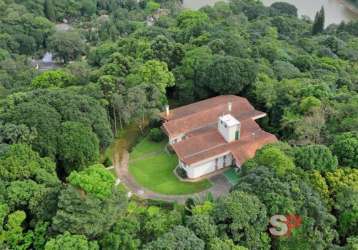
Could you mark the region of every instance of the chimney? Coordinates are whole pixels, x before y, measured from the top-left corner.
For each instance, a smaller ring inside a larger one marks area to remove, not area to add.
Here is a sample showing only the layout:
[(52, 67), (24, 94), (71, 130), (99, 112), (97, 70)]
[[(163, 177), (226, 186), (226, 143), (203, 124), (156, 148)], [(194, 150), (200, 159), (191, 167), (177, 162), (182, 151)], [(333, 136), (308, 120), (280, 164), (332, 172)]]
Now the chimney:
[(167, 118), (170, 114), (170, 109), (169, 105), (165, 105), (165, 110)]
[(231, 113), (232, 111), (232, 102), (228, 102), (228, 112)]

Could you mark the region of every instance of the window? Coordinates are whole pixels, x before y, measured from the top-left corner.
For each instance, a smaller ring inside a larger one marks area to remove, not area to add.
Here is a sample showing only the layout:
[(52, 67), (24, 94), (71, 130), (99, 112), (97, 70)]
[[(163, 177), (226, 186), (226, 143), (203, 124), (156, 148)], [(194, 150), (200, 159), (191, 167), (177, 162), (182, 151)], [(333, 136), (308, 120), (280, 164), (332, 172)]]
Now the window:
[(235, 136), (235, 140), (239, 140), (240, 136), (240, 131), (236, 131)]

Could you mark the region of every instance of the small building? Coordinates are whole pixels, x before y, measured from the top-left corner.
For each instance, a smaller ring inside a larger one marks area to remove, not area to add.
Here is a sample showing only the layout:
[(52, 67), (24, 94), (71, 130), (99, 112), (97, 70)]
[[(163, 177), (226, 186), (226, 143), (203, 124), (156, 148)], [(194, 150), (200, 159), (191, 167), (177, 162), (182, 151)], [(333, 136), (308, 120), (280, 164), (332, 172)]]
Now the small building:
[(255, 120), (265, 117), (265, 113), (255, 110), (246, 98), (230, 95), (219, 96), (194, 103), (171, 110), (167, 106), (165, 112), (161, 113), (161, 117), (163, 121), (162, 129), (167, 135), (169, 139), (169, 144), (178, 156), (179, 162), (179, 167), (185, 170), (189, 179), (196, 179), (223, 169), (227, 167), (234, 166), (240, 168), (244, 162), (255, 156), (256, 151), (265, 145), (276, 142), (277, 138), (273, 135), (261, 129)]

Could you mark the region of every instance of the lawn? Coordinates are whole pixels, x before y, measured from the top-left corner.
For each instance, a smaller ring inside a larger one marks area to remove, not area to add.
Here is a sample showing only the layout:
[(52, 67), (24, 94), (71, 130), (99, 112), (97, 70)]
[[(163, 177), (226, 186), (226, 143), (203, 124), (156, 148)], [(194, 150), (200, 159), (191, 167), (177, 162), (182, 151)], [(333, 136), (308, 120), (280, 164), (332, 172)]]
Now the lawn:
[(178, 161), (176, 155), (168, 153), (164, 149), (166, 144), (165, 142), (159, 143), (153, 143), (147, 137), (134, 147), (134, 148), (130, 155), (129, 171), (140, 185), (150, 190), (158, 193), (175, 195), (196, 193), (202, 191), (211, 187), (211, 183), (207, 180), (193, 183), (183, 182), (178, 179), (174, 174), (173, 171), (177, 165)]

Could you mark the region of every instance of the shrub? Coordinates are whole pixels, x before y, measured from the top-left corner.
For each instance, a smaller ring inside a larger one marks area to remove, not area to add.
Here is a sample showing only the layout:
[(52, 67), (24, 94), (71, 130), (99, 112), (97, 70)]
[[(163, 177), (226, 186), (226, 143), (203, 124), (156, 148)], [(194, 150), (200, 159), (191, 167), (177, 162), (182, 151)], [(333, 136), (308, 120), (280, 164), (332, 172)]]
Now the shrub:
[(110, 160), (110, 156), (109, 158), (108, 156), (104, 159), (103, 164), (105, 167), (109, 167), (113, 165), (113, 163), (111, 159)]
[(165, 134), (161, 131), (162, 130), (158, 128), (154, 128), (150, 130), (149, 135), (149, 139), (154, 142), (160, 142), (164, 140), (165, 136)]
[(176, 171), (179, 177), (183, 178), (184, 179), (188, 178), (187, 177), (187, 173), (183, 168), (179, 167), (176, 169)]

